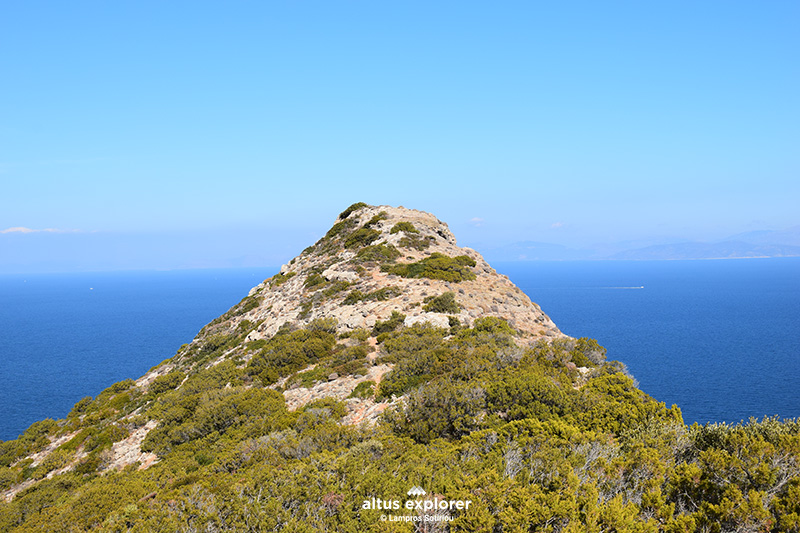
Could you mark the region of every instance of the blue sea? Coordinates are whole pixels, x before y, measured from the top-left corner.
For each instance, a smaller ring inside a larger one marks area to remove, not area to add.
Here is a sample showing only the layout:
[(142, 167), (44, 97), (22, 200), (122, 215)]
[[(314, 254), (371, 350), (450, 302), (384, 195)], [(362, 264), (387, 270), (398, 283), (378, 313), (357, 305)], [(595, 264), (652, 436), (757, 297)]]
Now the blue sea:
[(129, 378), (136, 379), (163, 360), (172, 356), (182, 344), (190, 342), (201, 328), (247, 295), (249, 289), (273, 274), (275, 269), (249, 269), (21, 275), (0, 275), (0, 417), (0, 441), (15, 438), (33, 422), (45, 418), (63, 419), (77, 400), (87, 396), (94, 396), (113, 383)]
[(537, 262), (493, 265), (540, 305), (562, 331), (570, 336), (595, 338), (608, 350), (607, 357), (625, 363), (642, 390), (668, 405), (678, 404), (687, 423), (736, 422), (766, 415), (787, 418), (800, 417), (800, 258), (686, 261), (645, 261)]
[[(736, 422), (766, 415), (800, 417), (800, 258), (706, 261), (604, 262), (541, 262), (494, 264), (498, 271), (505, 274), (542, 307), (562, 331), (570, 335), (596, 338), (608, 351), (608, 357), (625, 363), (644, 391), (664, 403), (680, 405), (686, 422)], [(13, 439), (35, 420), (64, 417), (77, 399), (95, 395), (114, 382), (137, 377), (173, 354), (206, 324), (243, 298), (249, 289), (274, 273), (276, 269), (250, 269), (26, 275), (0, 275), (0, 440)]]

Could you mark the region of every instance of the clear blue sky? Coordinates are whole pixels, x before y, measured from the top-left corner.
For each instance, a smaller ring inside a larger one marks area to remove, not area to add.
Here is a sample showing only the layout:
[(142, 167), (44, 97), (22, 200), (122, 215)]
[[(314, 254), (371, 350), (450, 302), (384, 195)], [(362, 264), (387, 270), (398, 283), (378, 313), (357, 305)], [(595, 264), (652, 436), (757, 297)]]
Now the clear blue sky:
[(574, 244), (669, 237), (707, 240), (751, 229), (780, 229), (800, 224), (800, 2), (725, 2), (357, 2), (353, 1), (297, 2), (5, 2), (0, 10), (0, 231), (20, 227), (58, 232), (0, 232), (0, 270), (126, 268), (281, 264), (324, 233), (342, 209), (355, 201), (406, 206), (431, 211), (450, 224), (462, 244), (480, 248), (521, 240)]

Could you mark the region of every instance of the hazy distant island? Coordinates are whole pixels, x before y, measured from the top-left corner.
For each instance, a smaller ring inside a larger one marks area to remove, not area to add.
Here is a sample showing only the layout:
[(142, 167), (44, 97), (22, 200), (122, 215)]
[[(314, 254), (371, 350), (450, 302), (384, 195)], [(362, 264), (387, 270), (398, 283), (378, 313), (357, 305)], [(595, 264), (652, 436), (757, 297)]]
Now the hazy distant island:
[[(800, 422), (768, 418), (743, 425), (685, 425), (678, 405), (669, 407), (640, 391), (622, 363), (608, 360), (597, 340), (567, 337), (533, 301), (474, 250), (460, 247), (447, 225), (427, 212), (357, 203), (342, 212), (326, 235), (244, 296), (239, 303), (201, 329), (194, 339), (140, 378), (124, 380), (78, 402), (65, 419), (38, 421), (16, 440), (0, 442), (0, 531), (572, 531), (798, 531), (800, 522)], [(762, 235), (724, 244), (693, 255), (791, 252)], [(629, 259), (689, 252), (645, 248)]]
[(707, 242), (680, 240), (646, 244), (631, 242), (626, 242), (580, 247), (571, 247), (560, 244), (530, 241), (521, 241), (490, 249), (484, 255), (494, 261), (523, 261), (546, 260), (556, 261), (573, 260), (691, 260), (760, 258), (800, 257), (800, 225), (780, 231), (763, 230), (738, 234), (717, 241)]

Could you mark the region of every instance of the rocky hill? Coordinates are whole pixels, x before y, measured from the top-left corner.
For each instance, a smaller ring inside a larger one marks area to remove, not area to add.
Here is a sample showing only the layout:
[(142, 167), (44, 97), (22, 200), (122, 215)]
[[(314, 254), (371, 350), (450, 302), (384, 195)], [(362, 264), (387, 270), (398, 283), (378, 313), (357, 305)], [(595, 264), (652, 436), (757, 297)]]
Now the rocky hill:
[(744, 425), (684, 426), (678, 407), (669, 408), (640, 391), (621, 363), (609, 361), (595, 340), (565, 337), (539, 307), (473, 250), (458, 247), (448, 226), (427, 212), (358, 203), (343, 211), (325, 236), (248, 293), (238, 304), (203, 328), (194, 339), (142, 377), (113, 384), (95, 398), (81, 399), (64, 420), (38, 421), (16, 440), (0, 443), (0, 531), (489, 531), (796, 531), (800, 522), (800, 422), (769, 419)]
[[(279, 275), (253, 288), (248, 295), (257, 305), (230, 322), (226, 327), (233, 328), (243, 319), (260, 324), (248, 337), (249, 341), (273, 336), (286, 323), (305, 325), (317, 319), (336, 319), (338, 333), (373, 327), (379, 321), (388, 319), (393, 312), (404, 313), (404, 326), (425, 322), (441, 327), (449, 327), (454, 320), (470, 327), (476, 318), (490, 315), (506, 319), (511, 326), (525, 334), (525, 339), (556, 338), (562, 335), (550, 319), (519, 289), (504, 276), (499, 274), (473, 249), (457, 247), (455, 238), (446, 225), (431, 214), (401, 207), (377, 206), (362, 206), (344, 212), (324, 238), (282, 267)], [(454, 294), (454, 303), (448, 308), (429, 304), (432, 299), (449, 292)], [(424, 265), (415, 273), (406, 273), (410, 265)]]
[[(499, 274), (474, 250), (457, 246), (456, 239), (446, 224), (429, 213), (400, 207), (374, 206), (358, 203), (343, 211), (325, 236), (282, 267), (278, 274), (253, 288), (240, 304), (204, 328), (191, 344), (181, 350), (175, 360), (152, 371), (136, 382), (141, 386), (169, 372), (195, 364), (198, 353), (222, 341), (228, 348), (209, 364), (236, 357), (248, 362), (254, 353), (246, 347), (271, 338), (283, 328), (327, 327), (340, 337), (357, 336), (374, 351), (380, 330), (424, 324), (449, 330), (473, 326), (477, 319), (497, 316), (516, 330), (518, 343), (527, 344), (565, 337), (545, 313), (504, 275)], [(375, 364), (377, 353), (369, 353), (366, 358), (370, 364), (358, 375), (318, 374), (327, 379), (300, 386), (284, 377), (271, 387), (287, 388), (283, 393), (290, 411), (326, 396), (344, 401), (361, 382), (380, 383), (383, 375), (392, 370), (393, 364)], [(350, 398), (346, 403), (348, 411), (345, 423), (373, 421), (396, 400), (377, 401)]]

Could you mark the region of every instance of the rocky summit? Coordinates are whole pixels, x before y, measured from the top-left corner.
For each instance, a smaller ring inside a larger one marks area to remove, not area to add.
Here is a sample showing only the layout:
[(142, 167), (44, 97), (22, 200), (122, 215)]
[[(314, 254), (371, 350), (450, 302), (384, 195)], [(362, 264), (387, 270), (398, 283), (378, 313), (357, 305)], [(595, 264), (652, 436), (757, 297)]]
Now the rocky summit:
[[(404, 326), (426, 322), (438, 327), (449, 327), (455, 322), (469, 326), (479, 317), (494, 316), (507, 320), (512, 327), (524, 333), (526, 340), (558, 337), (562, 335), (553, 322), (518, 288), (505, 276), (497, 273), (474, 249), (459, 247), (447, 225), (429, 213), (399, 207), (358, 205), (355, 209), (343, 212), (325, 237), (283, 266), (278, 275), (253, 288), (248, 296), (257, 301), (257, 305), (228, 323), (227, 328), (235, 328), (242, 319), (258, 322), (259, 326), (247, 336), (249, 341), (273, 336), (286, 322), (304, 326), (318, 319), (336, 319), (338, 333), (373, 327), (379, 321), (388, 319), (394, 311), (405, 314)], [(449, 305), (430, 303), (448, 293), (453, 295)], [(418, 272), (412, 265), (422, 265)]]

